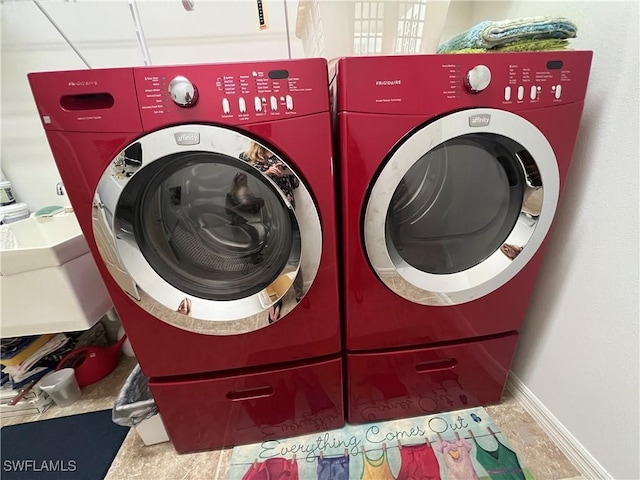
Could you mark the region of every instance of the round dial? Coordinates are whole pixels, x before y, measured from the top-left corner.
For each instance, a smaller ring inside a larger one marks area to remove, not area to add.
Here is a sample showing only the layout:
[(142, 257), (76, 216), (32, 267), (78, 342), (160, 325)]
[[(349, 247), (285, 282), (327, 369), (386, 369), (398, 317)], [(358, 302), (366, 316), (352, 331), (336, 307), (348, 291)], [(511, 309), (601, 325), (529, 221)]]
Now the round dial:
[(478, 93), (482, 91), (487, 88), (490, 83), (491, 79), (491, 73), (488, 67), (484, 65), (478, 65), (473, 68), (467, 72), (465, 79), (465, 86), (470, 93)]
[(170, 83), (168, 89), (172, 99), (176, 104), (182, 107), (191, 107), (195, 105), (198, 99), (198, 92), (196, 86), (183, 76), (176, 76)]

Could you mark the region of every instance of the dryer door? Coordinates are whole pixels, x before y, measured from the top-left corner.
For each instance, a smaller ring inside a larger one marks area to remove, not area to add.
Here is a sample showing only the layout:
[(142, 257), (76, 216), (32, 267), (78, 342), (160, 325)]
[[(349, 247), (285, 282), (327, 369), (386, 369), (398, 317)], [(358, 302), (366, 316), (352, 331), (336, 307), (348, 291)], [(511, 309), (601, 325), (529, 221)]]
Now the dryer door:
[(115, 282), (144, 309), (159, 319), (186, 330), (218, 335), (245, 333), (271, 324), (267, 310), (277, 305), (281, 317), (293, 309), (304, 294), (301, 265), (304, 258), (304, 278), (308, 286), (318, 271), (322, 246), (320, 220), (311, 195), (290, 163), (258, 142), (238, 132), (222, 127), (199, 125), (181, 125), (148, 134), (125, 148), (110, 164), (100, 180), (94, 199), (93, 224), (98, 249)]
[(541, 245), (554, 217), (559, 195), (559, 174), (555, 154), (543, 134), (530, 122), (512, 113), (493, 109), (473, 109), (450, 114), (425, 125), (404, 138), (387, 157), (370, 189), (363, 217), (363, 239), (370, 264), (382, 281), (397, 294), (413, 302), (428, 305), (450, 305), (464, 303), (488, 294), (506, 283), (524, 267)]

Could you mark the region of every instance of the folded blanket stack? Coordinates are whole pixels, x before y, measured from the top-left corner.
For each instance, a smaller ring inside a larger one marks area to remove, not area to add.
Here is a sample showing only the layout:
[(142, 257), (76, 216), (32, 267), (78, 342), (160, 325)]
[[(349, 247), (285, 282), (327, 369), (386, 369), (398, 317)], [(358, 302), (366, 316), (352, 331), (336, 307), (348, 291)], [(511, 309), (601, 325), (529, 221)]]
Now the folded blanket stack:
[[(24, 339), (9, 338), (2, 341), (2, 350), (0, 363), (3, 365), (3, 373), (8, 374), (13, 388), (20, 388), (34, 381), (39, 379), (47, 373), (55, 368), (55, 364), (47, 361), (46, 357), (57, 350), (64, 346), (69, 340), (67, 336), (61, 333), (56, 335), (44, 335), (28, 337)], [(13, 356), (7, 351), (14, 348)], [(17, 345), (18, 341), (22, 341), (22, 345)], [(30, 341), (28, 344), (24, 340)]]
[(529, 17), (516, 20), (492, 21), (483, 21), (466, 31), (449, 39), (438, 48), (438, 53), (506, 52), (554, 50), (566, 49), (570, 38), (576, 38), (577, 28), (574, 23), (563, 17), (542, 16), (540, 17)]

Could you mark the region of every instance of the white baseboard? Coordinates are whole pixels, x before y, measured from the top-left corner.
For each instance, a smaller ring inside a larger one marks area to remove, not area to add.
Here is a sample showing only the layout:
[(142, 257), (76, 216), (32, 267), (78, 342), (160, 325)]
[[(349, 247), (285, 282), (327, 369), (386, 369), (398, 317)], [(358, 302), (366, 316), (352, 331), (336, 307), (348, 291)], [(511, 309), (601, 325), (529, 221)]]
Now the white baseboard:
[(586, 479), (596, 479), (613, 480), (613, 478), (600, 464), (575, 438), (555, 417), (526, 386), (518, 377), (510, 372), (506, 387), (533, 418), (581, 473)]

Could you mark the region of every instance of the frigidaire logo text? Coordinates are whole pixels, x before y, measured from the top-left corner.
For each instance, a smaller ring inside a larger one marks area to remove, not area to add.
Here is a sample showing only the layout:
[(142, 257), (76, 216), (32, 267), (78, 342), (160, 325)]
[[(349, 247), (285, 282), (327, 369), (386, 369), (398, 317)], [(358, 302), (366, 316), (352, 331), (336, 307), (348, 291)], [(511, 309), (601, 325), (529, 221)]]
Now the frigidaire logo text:
[(200, 143), (200, 134), (197, 132), (182, 132), (174, 134), (177, 145), (195, 145)]
[(397, 80), (377, 80), (376, 82), (376, 86), (386, 86), (397, 85), (401, 85), (401, 80), (399, 79), (395, 79)]
[(488, 114), (479, 114), (475, 115), (469, 116), (469, 126), (472, 127), (477, 127), (488, 126), (490, 123), (491, 116)]
[(73, 87), (80, 86), (78, 87), (87, 86), (94, 86), (98, 85), (98, 82), (94, 80), (82, 80), (78, 81), (72, 81), (68, 82), (68, 86)]

